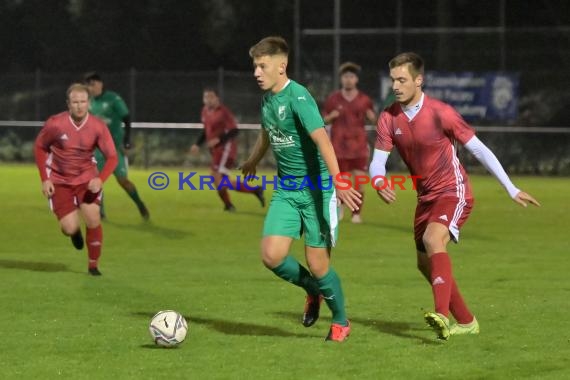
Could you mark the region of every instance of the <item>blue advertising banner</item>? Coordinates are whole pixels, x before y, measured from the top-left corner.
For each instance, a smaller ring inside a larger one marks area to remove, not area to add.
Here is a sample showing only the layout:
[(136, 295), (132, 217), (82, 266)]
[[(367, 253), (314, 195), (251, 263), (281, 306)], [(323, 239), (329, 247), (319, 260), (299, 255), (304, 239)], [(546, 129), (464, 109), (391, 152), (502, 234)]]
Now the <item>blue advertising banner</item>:
[[(514, 121), (517, 117), (519, 80), (518, 74), (509, 73), (487, 72), (480, 73), (468, 72), (453, 73), (449, 72), (437, 72), (431, 71), (425, 73), (423, 90), (428, 95), (441, 100), (451, 105), (468, 121), (484, 120), (505, 121)], [(384, 100), (391, 91), (391, 79), (383, 74), (381, 82), (381, 95)]]

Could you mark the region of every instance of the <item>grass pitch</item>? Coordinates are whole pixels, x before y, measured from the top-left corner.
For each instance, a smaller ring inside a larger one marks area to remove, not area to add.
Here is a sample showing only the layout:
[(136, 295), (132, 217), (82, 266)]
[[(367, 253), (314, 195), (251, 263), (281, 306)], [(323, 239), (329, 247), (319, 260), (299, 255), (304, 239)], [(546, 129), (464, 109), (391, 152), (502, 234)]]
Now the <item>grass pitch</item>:
[[(568, 320), (570, 302), (569, 247), (570, 204), (567, 195), (570, 185), (568, 178), (515, 178), (515, 183), (538, 198), (543, 207), (523, 209), (510, 200), (498, 183), (491, 177), (472, 176), (476, 201), (472, 216), (463, 229), (459, 246), (450, 245), (455, 274), (462, 292), (481, 325), (480, 336), (453, 337), (446, 343), (438, 342), (422, 320), (422, 309), (432, 309), (431, 289), (416, 269), (411, 228), (415, 201), (413, 191), (398, 191), (399, 201), (390, 207), (368, 192), (361, 226), (342, 220), (338, 246), (333, 253), (333, 263), (342, 279), (353, 330), (350, 339), (342, 344), (322, 342), (329, 328), (330, 312), (324, 307), (320, 322), (306, 329), (299, 322), (304, 300), (302, 290), (280, 280), (262, 266), (259, 259), (259, 240), (265, 212), (251, 195), (231, 193), (238, 213), (226, 214), (214, 191), (179, 191), (172, 185), (165, 191), (152, 191), (146, 182), (150, 171), (133, 170), (130, 175), (151, 212), (151, 223), (142, 223), (135, 207), (112, 178), (105, 187), (108, 221), (104, 223), (104, 249), (100, 267), (104, 275), (97, 279), (86, 275), (86, 252), (77, 252), (61, 233), (40, 192), (40, 181), (34, 166), (0, 166), (0, 193), (2, 217), (0, 260), (3, 340), (0, 357), (0, 379), (55, 378), (147, 379), (162, 378), (203, 379), (415, 379), (424, 378), (501, 379), (541, 378), (557, 379), (570, 378), (570, 339)], [(185, 315), (191, 327), (186, 341), (177, 349), (155, 348), (147, 328), (151, 316), (160, 309), (174, 309)], [(302, 259), (302, 243), (295, 243), (294, 255)], [(178, 169), (162, 169), (176, 179)]]

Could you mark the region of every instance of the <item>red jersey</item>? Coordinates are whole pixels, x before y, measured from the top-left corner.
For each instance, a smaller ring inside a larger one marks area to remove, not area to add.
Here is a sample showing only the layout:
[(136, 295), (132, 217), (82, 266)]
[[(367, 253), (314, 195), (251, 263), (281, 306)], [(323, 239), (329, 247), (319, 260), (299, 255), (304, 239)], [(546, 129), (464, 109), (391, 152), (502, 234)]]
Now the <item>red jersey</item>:
[(424, 95), (423, 106), (410, 122), (399, 103), (395, 103), (382, 112), (378, 121), (375, 148), (381, 150), (389, 152), (395, 146), (412, 174), (420, 177), (417, 182), (418, 197), (420, 201), (428, 201), (444, 195), (454, 195), (461, 199), (472, 198), (471, 187), (466, 172), (460, 163), (456, 153), (455, 142), (465, 144), (475, 135), (474, 131), (452, 107), (440, 101)]
[(325, 102), (324, 113), (328, 114), (334, 110), (338, 110), (339, 116), (333, 120), (331, 128), (331, 141), (336, 155), (338, 159), (352, 159), (365, 157), (369, 158), (369, 148), (367, 134), (365, 129), (366, 113), (369, 110), (373, 110), (373, 104), (371, 99), (366, 95), (359, 91), (356, 97), (352, 101), (345, 100), (340, 89), (330, 95)]
[(36, 139), (34, 147), (36, 163), (39, 169), (42, 182), (49, 179), (55, 184), (61, 184), (76, 185), (86, 183), (98, 175), (96, 162), (93, 155), (95, 148), (99, 148), (106, 158), (106, 163), (99, 177), (104, 182), (115, 168), (118, 162), (114, 143), (106, 124), (95, 116), (88, 114), (79, 126), (75, 125), (69, 112), (63, 112), (48, 118)]
[[(237, 128), (235, 117), (229, 109), (221, 103), (216, 109), (210, 109), (204, 106), (201, 113), (201, 120), (204, 125), (206, 141), (208, 141), (214, 138), (221, 138), (229, 131)], [(225, 151), (229, 157), (235, 158), (237, 151), (237, 145), (235, 139), (231, 139), (223, 143), (220, 143), (209, 150), (214, 155)]]

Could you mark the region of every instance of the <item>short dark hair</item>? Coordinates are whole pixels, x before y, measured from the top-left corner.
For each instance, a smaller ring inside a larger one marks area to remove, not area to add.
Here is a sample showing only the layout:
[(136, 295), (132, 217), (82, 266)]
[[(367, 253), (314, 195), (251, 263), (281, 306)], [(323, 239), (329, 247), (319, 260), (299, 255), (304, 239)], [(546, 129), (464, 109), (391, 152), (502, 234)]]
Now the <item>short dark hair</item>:
[(279, 36), (270, 36), (264, 38), (250, 48), (249, 52), (250, 58), (258, 58), (264, 56), (284, 55), (284, 56), (288, 57), (289, 52), (289, 48), (287, 43), (285, 39)]
[(346, 62), (342, 64), (339, 67), (338, 71), (339, 75), (343, 75), (344, 73), (349, 72), (353, 73), (358, 76), (360, 74), (361, 70), (361, 66), (353, 62)]
[(96, 81), (103, 82), (102, 78), (98, 72), (94, 71), (84, 74), (83, 78), (83, 82), (85, 83), (89, 83), (91, 81)]
[(389, 61), (389, 68), (392, 69), (396, 67), (401, 66), (405, 64), (409, 64), (409, 71), (414, 79), (418, 74), (424, 75), (424, 62), (421, 56), (416, 53), (412, 52), (404, 52), (396, 56)]

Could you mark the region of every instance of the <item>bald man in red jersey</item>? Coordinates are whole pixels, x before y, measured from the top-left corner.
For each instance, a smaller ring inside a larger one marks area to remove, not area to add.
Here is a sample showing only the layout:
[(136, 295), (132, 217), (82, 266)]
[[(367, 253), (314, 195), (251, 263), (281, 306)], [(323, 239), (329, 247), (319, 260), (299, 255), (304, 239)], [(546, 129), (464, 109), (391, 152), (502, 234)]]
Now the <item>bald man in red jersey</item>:
[[(108, 129), (103, 121), (88, 113), (89, 95), (87, 87), (81, 84), (72, 84), (67, 91), (67, 101), (68, 111), (52, 116), (47, 120), (36, 139), (34, 148), (35, 158), (42, 183), (42, 192), (49, 199), (50, 207), (58, 219), (62, 232), (69, 237), (77, 250), (83, 249), (84, 242), (80, 229), (80, 216), (84, 219), (86, 226), (86, 235), (88, 254), (88, 273), (95, 276), (101, 275), (98, 266), (103, 241), (99, 210), (102, 192), (102, 184), (113, 172), (118, 162), (117, 155), (113, 141)], [(97, 165), (93, 155), (96, 147), (104, 154), (106, 162), (100, 174)]]

